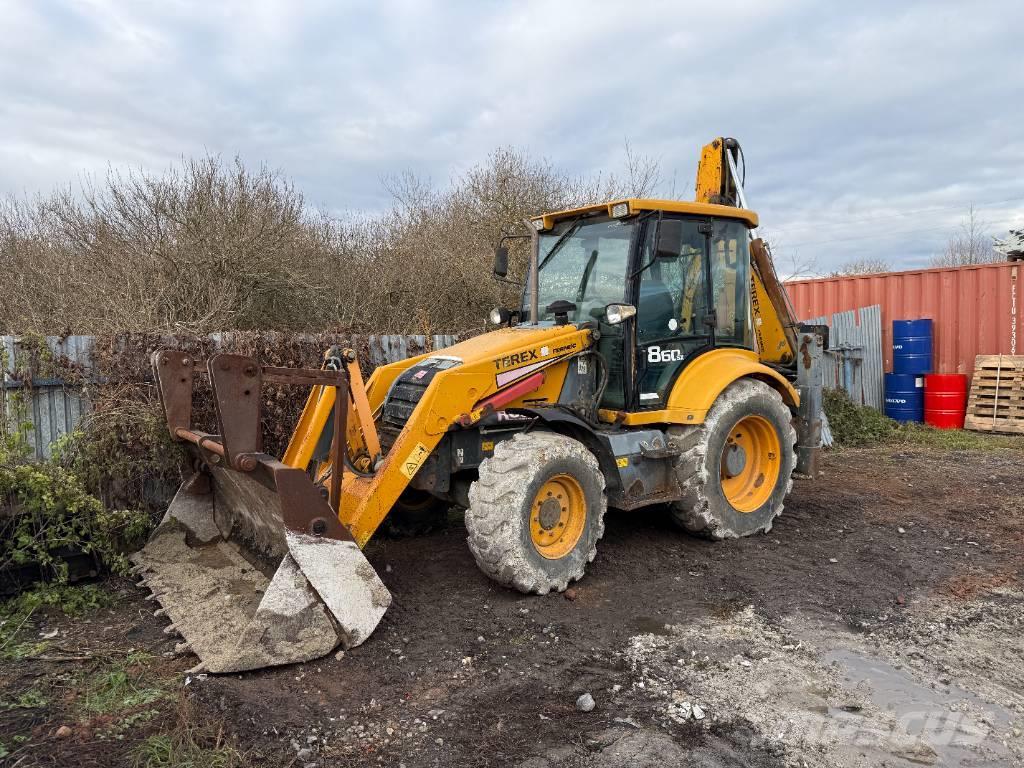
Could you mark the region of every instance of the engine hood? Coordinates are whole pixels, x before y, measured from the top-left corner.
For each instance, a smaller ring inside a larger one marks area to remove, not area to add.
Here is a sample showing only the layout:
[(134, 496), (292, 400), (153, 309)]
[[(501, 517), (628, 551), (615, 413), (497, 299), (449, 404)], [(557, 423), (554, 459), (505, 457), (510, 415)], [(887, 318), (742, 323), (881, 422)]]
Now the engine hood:
[(527, 325), (499, 329), (479, 335), (438, 351), (434, 356), (456, 357), (466, 366), (494, 360), (497, 367), (514, 367), (518, 362), (556, 360), (569, 354), (573, 354), (589, 347), (591, 342), (590, 330), (580, 330), (577, 326), (569, 324), (560, 326), (537, 326)]

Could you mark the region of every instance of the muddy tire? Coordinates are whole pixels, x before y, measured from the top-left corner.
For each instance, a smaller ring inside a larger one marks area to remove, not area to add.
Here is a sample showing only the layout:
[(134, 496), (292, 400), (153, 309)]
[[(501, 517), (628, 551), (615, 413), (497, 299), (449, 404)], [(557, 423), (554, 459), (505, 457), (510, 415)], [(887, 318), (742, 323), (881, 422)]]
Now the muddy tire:
[(496, 445), (493, 456), (484, 460), (479, 469), (479, 478), (469, 489), (470, 506), (465, 515), (469, 547), (480, 569), (495, 581), (525, 593), (545, 594), (552, 590), (563, 591), (571, 582), (582, 578), (586, 565), (596, 556), (596, 546), (604, 531), (604, 516), (607, 506), (604, 490), (605, 482), (595, 457), (582, 443), (564, 436), (547, 432), (522, 433)]
[(390, 510), (382, 526), (383, 533), (392, 538), (404, 538), (426, 534), (444, 527), (447, 520), (447, 515), (450, 504), (424, 491), (411, 488), (407, 488)]
[(684, 450), (675, 465), (683, 496), (670, 507), (675, 522), (686, 530), (714, 539), (736, 538), (770, 530), (776, 517), (782, 513), (784, 500), (792, 488), (792, 475), (796, 460), (795, 447), (796, 437), (791, 414), (778, 392), (765, 383), (752, 379), (741, 379), (725, 389), (712, 406), (704, 423), (696, 426), (671, 428), (670, 432)]

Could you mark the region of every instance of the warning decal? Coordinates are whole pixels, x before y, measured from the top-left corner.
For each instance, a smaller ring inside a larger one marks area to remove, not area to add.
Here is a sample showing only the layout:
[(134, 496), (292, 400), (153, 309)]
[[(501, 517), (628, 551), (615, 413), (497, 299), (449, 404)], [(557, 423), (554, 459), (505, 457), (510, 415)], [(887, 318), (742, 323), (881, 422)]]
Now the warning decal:
[(401, 464), (400, 470), (405, 476), (411, 480), (419, 468), (429, 455), (430, 451), (424, 444), (418, 443)]

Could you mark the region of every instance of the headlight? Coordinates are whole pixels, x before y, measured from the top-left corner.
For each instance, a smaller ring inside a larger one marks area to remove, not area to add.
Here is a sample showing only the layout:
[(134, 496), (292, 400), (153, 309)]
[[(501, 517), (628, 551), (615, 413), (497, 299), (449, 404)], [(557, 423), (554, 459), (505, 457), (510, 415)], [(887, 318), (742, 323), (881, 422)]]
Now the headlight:
[(633, 305), (625, 304), (608, 304), (605, 310), (605, 320), (608, 325), (617, 325), (636, 314), (636, 309)]
[(628, 202), (621, 202), (612, 206), (611, 211), (611, 217), (620, 218), (629, 215), (629, 206)]
[(491, 310), (488, 317), (490, 322), (495, 325), (503, 325), (507, 323), (511, 316), (511, 312), (504, 308), (499, 307)]
[(538, 232), (544, 230), (544, 222), (543, 218), (538, 218), (536, 219), (532, 219), (531, 222), (533, 226)]

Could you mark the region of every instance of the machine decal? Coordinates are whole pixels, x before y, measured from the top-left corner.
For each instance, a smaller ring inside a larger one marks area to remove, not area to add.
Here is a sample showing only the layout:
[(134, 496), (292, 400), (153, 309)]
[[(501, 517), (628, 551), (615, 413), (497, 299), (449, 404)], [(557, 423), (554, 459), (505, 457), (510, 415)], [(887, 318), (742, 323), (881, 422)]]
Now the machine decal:
[(616, 466), (619, 468), (626, 468), (629, 463), (629, 458), (626, 456), (622, 457), (616, 457)]
[(481, 444), (481, 449), (484, 451), (494, 451), (494, 441), (483, 441)]
[(500, 373), (496, 377), (496, 385), (500, 388), (521, 378), (549, 364), (549, 360), (541, 360), (540, 362), (534, 363)]
[(683, 351), (679, 349), (663, 349), (658, 346), (651, 346), (647, 348), (647, 363), (661, 363), (682, 361), (684, 357)]
[(411, 480), (430, 453), (429, 449), (423, 443), (418, 443), (414, 449), (409, 454), (400, 466), (400, 470), (405, 476)]
[(508, 355), (495, 359), (495, 366), (496, 370), (513, 367), (534, 360), (538, 359), (538, 350), (534, 349)]

